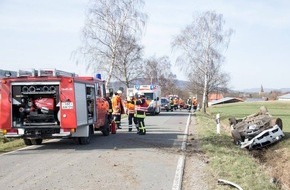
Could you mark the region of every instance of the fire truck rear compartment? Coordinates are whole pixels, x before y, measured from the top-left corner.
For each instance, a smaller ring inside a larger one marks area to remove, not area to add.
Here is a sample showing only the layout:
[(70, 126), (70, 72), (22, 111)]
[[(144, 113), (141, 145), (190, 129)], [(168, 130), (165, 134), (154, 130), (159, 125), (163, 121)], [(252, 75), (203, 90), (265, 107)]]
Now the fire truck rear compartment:
[[(25, 128), (25, 133), (32, 134), (37, 132), (37, 131), (42, 133), (44, 132), (48, 134), (54, 133), (60, 130), (58, 115), (59, 108), (58, 104), (59, 100), (59, 85), (13, 85), (12, 88), (12, 112), (13, 128)], [(39, 130), (32, 131), (37, 128)]]

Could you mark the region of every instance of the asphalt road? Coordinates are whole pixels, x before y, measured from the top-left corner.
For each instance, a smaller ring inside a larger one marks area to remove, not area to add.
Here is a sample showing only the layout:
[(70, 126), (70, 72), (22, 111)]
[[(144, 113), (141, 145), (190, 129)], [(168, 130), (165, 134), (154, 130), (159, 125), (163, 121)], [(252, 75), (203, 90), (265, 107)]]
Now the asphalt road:
[(147, 131), (146, 135), (137, 135), (135, 130), (128, 132), (127, 124), (128, 126), (127, 118), (122, 120), (122, 129), (118, 129), (117, 134), (111, 134), (108, 136), (102, 136), (101, 132), (96, 132), (89, 145), (77, 145), (70, 139), (58, 139), (46, 141), (41, 145), (35, 145), (12, 152), (0, 155), (0, 187), (5, 190), (14, 189), (46, 189), (50, 190), (55, 189), (67, 190), (71, 189), (86, 190), (118, 189), (147, 190), (151, 189), (162, 190), (175, 189), (178, 181), (178, 167), (182, 153), (181, 149), (184, 138), (187, 124), (189, 117), (189, 113), (185, 110), (173, 112), (162, 112), (158, 115), (154, 116), (147, 116), (145, 120)]

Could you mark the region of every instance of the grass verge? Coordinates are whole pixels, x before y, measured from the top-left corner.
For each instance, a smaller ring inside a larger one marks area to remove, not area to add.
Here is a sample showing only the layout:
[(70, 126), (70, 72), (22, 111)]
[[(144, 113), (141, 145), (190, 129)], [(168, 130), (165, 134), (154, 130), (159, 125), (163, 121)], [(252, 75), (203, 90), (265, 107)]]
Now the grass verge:
[(22, 139), (6, 139), (0, 131), (0, 154), (3, 153), (15, 150), (20, 148), (25, 147), (25, 145)]

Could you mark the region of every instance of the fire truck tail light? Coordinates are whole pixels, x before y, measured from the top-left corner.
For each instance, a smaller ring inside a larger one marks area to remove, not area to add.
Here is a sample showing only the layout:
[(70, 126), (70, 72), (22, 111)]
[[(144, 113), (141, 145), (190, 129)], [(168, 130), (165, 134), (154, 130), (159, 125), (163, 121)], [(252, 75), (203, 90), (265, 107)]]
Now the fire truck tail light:
[(2, 84), (6, 84), (8, 82), (6, 80), (2, 80)]
[[(5, 134), (11, 134), (9, 135), (14, 134), (18, 134), (18, 130), (16, 129), (9, 129), (5, 130), (7, 132)], [(3, 133), (4, 134), (4, 130)]]
[(70, 132), (71, 129), (69, 128), (65, 128), (64, 127), (63, 132)]
[(71, 83), (72, 83), (72, 79), (69, 79), (68, 82)]

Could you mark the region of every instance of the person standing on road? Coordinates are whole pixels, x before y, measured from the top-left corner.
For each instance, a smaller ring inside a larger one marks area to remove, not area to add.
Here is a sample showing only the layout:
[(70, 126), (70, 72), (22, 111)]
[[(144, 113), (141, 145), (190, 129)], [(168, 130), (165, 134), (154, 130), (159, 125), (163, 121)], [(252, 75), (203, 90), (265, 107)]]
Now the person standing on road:
[(184, 106), (184, 102), (182, 98), (179, 98), (179, 103), (178, 101), (179, 107), (180, 111)]
[(186, 103), (188, 107), (188, 110), (190, 113), (192, 105), (192, 100), (190, 96), (189, 98), (188, 98)]
[(140, 92), (138, 96), (138, 101), (137, 99), (135, 106), (136, 104), (135, 111), (135, 117), (138, 123), (138, 132), (137, 134), (141, 135), (145, 135), (146, 133), (145, 125), (144, 120), (146, 116), (146, 113), (148, 106), (147, 102), (145, 98), (144, 93)]
[(118, 129), (123, 129), (120, 127), (121, 123), (121, 114), (124, 114), (124, 109), (122, 101), (121, 96), (120, 96), (122, 92), (119, 89), (115, 94), (112, 99), (112, 107), (113, 111), (112, 113), (113, 119), (115, 122)]
[(132, 131), (132, 127), (133, 121), (137, 130), (138, 129), (137, 122), (136, 118), (134, 117), (135, 111), (135, 101), (136, 101), (133, 93), (130, 93), (129, 95), (129, 99), (127, 101), (126, 106), (127, 110), (126, 108), (126, 113), (128, 116), (128, 131), (130, 132)]
[(178, 102), (179, 102), (177, 97), (175, 97), (173, 101), (174, 105), (174, 110), (177, 110), (179, 106)]
[(174, 105), (173, 97), (170, 97), (170, 110), (173, 111)]
[(192, 100), (193, 108), (194, 113), (197, 109), (198, 102), (196, 97), (193, 97), (193, 102)]
[(112, 103), (111, 99), (112, 95), (109, 91), (110, 90), (106, 90), (106, 97), (105, 98), (109, 105), (108, 116), (108, 120), (111, 125), (112, 118), (112, 114), (113, 110), (112, 107)]

